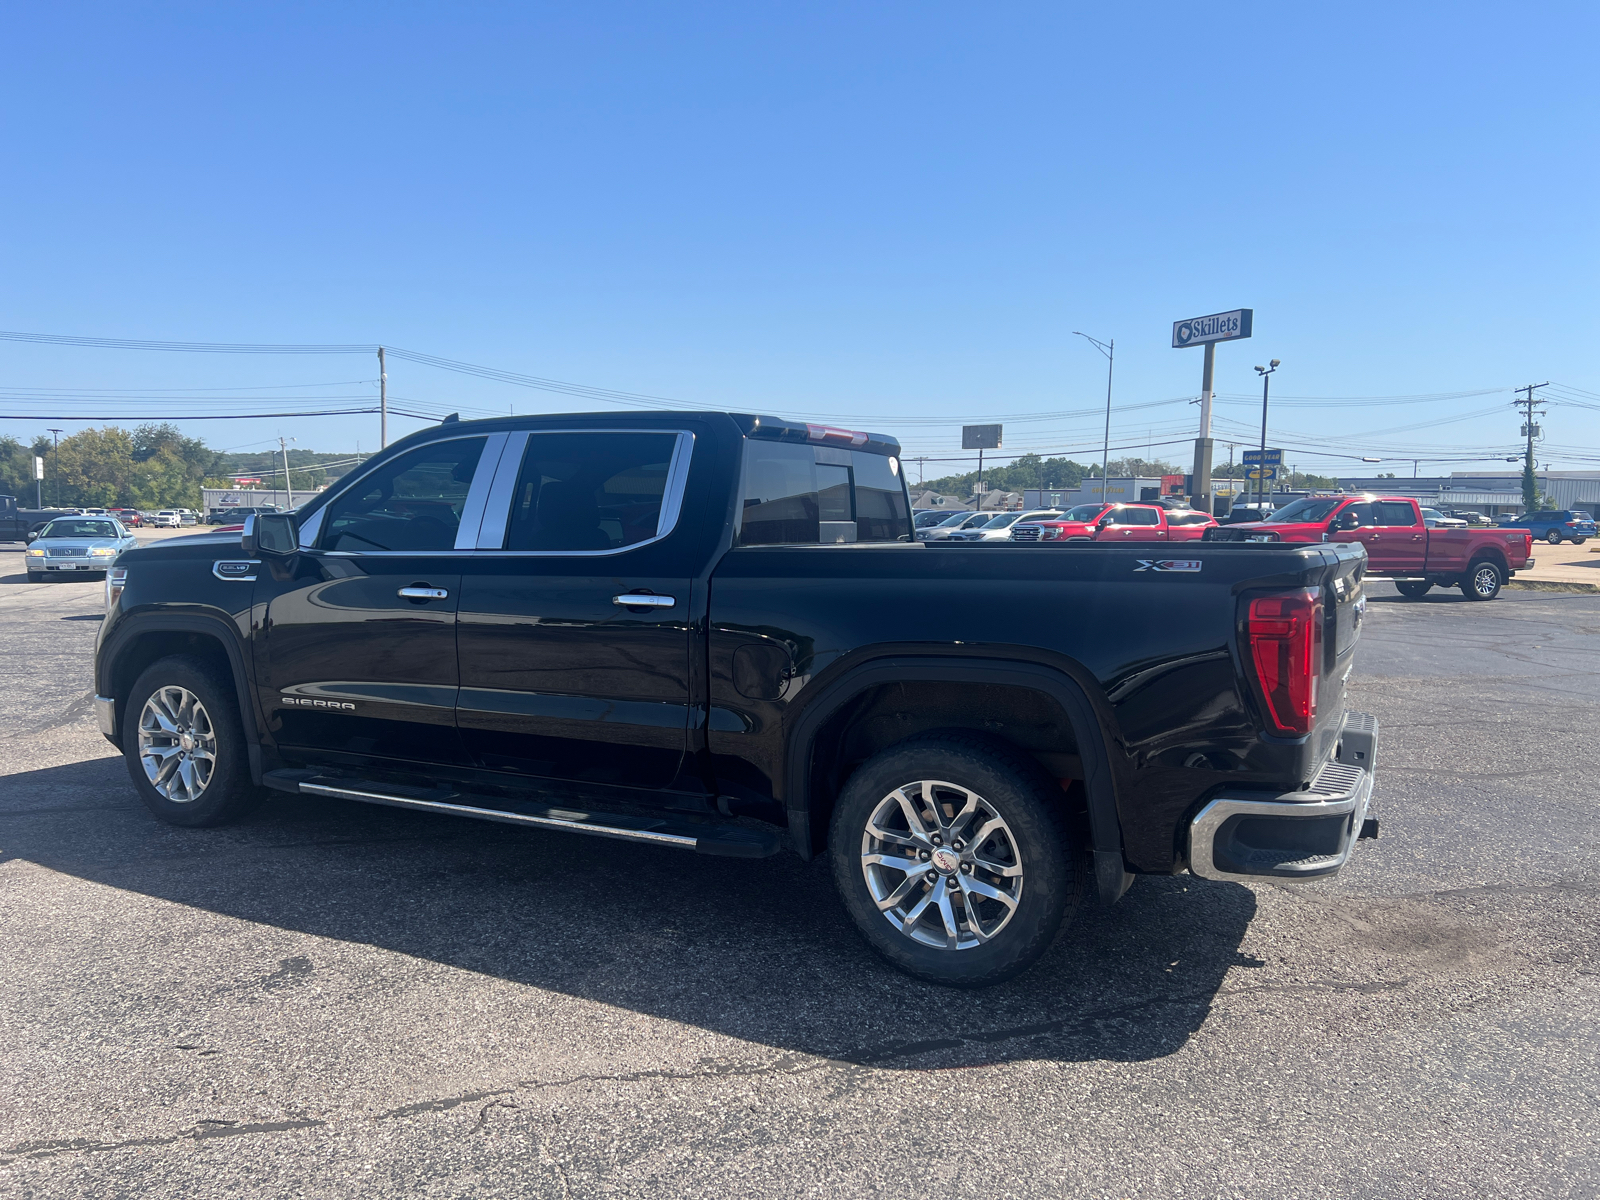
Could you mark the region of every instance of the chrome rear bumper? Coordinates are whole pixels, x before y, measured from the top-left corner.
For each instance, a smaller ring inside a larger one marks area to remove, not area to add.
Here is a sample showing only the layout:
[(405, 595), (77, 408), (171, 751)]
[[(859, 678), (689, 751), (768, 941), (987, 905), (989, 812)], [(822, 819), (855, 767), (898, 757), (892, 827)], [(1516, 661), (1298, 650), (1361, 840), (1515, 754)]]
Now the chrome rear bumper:
[(1370, 714), (1348, 713), (1334, 757), (1324, 765), (1308, 789), (1277, 795), (1247, 792), (1225, 793), (1209, 801), (1190, 822), (1188, 854), (1190, 872), (1201, 877), (1220, 880), (1280, 879), (1299, 880), (1332, 876), (1344, 865), (1363, 832), (1374, 787), (1378, 723)]

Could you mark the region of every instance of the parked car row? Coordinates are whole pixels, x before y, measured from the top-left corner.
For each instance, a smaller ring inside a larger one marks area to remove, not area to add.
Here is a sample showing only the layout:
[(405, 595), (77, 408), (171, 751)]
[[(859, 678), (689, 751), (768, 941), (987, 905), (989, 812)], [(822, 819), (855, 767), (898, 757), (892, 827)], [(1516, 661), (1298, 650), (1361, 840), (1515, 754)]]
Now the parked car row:
[(1502, 528), (1522, 528), (1528, 530), (1533, 538), (1541, 539), (1552, 545), (1558, 545), (1565, 541), (1582, 544), (1589, 538), (1597, 536), (1596, 520), (1587, 513), (1571, 510), (1542, 510), (1529, 513), (1517, 518), (1504, 520), (1499, 523)]
[(917, 540), (935, 544), (963, 545), (978, 543), (1060, 543), (1092, 541), (1199, 541), (1205, 530), (1218, 524), (1204, 512), (1152, 503), (1131, 504), (1091, 503), (1064, 510), (1052, 508), (1003, 512), (959, 512), (935, 515), (938, 520), (922, 520), (931, 514), (917, 514), (916, 531)]

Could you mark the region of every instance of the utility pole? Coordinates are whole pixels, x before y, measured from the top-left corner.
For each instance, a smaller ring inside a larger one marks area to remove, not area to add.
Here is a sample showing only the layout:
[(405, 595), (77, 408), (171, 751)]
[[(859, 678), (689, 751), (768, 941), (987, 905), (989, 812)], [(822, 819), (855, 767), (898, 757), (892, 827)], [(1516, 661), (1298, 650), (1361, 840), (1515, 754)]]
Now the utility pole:
[[(1534, 394), (1537, 389), (1549, 386), (1548, 382), (1535, 385), (1530, 385), (1514, 390), (1515, 393), (1526, 393), (1526, 397), (1513, 401), (1513, 405), (1523, 410), (1524, 423), (1522, 432), (1525, 438), (1525, 452), (1522, 479), (1522, 488), (1525, 513), (1536, 511), (1538, 502), (1537, 482), (1534, 472), (1533, 441), (1537, 427), (1534, 420), (1536, 399)], [(1540, 409), (1537, 415), (1544, 415), (1544, 410)]]
[(379, 346), (377, 352), (380, 369), (380, 450), (386, 448), (387, 442), (387, 395), (386, 386), (387, 380), (384, 348)]
[(279, 436), (280, 448), (282, 454), (285, 485), (285, 494), (286, 498), (285, 509), (293, 509), (292, 493), (290, 475), (290, 470), (285, 437)]
[[(1112, 391), (1114, 364), (1114, 338), (1104, 343), (1084, 333), (1074, 331), (1075, 336), (1083, 336), (1101, 352), (1108, 360), (1107, 396), (1102, 465), (1102, 503), (1109, 503), (1108, 465), (1109, 447), (1109, 430), (1111, 415)], [(1209, 364), (1210, 346), (1207, 350)]]
[(55, 472), (55, 481), (54, 494), (55, 506), (59, 508), (61, 499), (60, 494), (59, 445), (59, 436), (62, 430), (58, 428), (49, 428), (48, 431), (54, 435), (53, 451)]

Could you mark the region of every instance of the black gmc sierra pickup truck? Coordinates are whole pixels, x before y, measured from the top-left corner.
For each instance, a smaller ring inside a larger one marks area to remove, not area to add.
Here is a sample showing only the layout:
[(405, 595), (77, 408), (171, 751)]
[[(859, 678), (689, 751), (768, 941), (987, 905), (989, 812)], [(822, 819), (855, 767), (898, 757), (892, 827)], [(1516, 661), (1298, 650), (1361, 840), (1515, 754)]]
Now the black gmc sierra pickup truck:
[(935, 981), (973, 986), (1003, 979), (1035, 962), (1087, 891), (1112, 904), (1139, 873), (1301, 879), (1333, 874), (1377, 823), (1368, 817), (1378, 732), (1371, 716), (1346, 711), (1344, 692), (1365, 609), (1363, 547), (1351, 544), (1186, 544), (1176, 558), (1153, 546), (928, 548), (914, 540), (898, 443), (875, 435), (738, 414), (656, 412), (447, 422), (399, 441), (295, 513), (254, 515), (240, 534), (197, 534), (125, 552), (111, 571), (96, 658), (96, 712), (150, 810), (177, 825), (213, 825), (242, 815), (270, 788), (738, 857), (827, 855), (843, 902), (868, 942), (898, 967)]

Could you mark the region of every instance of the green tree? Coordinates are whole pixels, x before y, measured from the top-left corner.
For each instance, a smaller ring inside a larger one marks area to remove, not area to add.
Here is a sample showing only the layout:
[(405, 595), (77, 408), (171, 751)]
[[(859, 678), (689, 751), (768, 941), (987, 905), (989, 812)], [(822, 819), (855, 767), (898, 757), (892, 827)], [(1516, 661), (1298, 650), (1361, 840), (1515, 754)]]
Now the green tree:
[(0, 436), (0, 493), (16, 496), (21, 506), (30, 507), (34, 504), (36, 493), (34, 478), (33, 450), (11, 436)]

